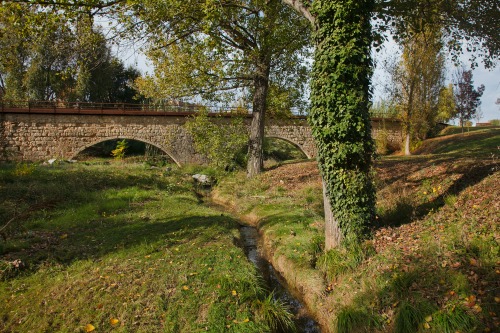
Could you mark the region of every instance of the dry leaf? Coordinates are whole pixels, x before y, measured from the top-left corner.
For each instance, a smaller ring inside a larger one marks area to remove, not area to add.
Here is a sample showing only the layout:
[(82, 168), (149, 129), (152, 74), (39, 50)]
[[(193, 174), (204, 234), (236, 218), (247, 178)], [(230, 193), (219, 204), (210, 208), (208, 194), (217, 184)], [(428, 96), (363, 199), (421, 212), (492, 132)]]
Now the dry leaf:
[(111, 318), (110, 320), (110, 324), (114, 326), (118, 324), (119, 322), (119, 320), (115, 318)]
[(91, 332), (95, 330), (95, 327), (91, 324), (87, 324), (85, 327), (85, 331), (87, 332)]

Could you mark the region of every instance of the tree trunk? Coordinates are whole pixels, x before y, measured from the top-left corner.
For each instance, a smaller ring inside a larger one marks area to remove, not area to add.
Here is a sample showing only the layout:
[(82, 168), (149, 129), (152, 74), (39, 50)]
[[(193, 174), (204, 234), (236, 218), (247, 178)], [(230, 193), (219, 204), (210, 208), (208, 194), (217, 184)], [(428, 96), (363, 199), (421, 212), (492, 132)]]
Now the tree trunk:
[(331, 250), (331, 249), (335, 248), (341, 244), (342, 238), (342, 234), (340, 230), (338, 222), (334, 216), (328, 196), (324, 180), (322, 180), (323, 194), (324, 209), (325, 219), (325, 251)]
[(374, 4), (373, 0), (314, 0), (313, 9), (316, 17), (314, 36), (316, 45), (311, 84), (311, 110), (308, 118), (318, 151), (318, 162), (324, 184), (325, 220), (325, 248), (330, 249), (339, 245), (345, 236), (354, 241), (362, 238), (375, 214), (375, 190), (371, 176), (372, 156), (374, 149), (371, 133), (371, 126), (368, 106), (370, 97), (369, 86), (372, 64), (370, 56), (371, 35), (370, 14)]
[(404, 154), (407, 156), (411, 155), (410, 146), (410, 134), (409, 130), (408, 130), (405, 137), (405, 143)]
[(248, 149), (247, 177), (251, 178), (263, 171), (263, 143), (266, 105), (269, 83), (269, 75), (270, 69), (268, 63), (261, 65), (259, 73), (257, 73), (254, 79), (254, 90), (253, 103), (252, 122), (251, 121)]

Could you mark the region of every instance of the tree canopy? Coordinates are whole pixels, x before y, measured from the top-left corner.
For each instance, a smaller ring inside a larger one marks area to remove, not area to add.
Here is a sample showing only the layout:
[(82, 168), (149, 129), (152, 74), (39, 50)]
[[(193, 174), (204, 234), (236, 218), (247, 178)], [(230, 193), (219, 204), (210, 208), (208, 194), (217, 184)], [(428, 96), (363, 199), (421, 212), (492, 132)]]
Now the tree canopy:
[[(216, 0), (193, 2), (178, 0), (164, 1), (132, 2), (131, 9), (134, 15), (129, 17), (129, 26), (142, 26), (140, 34), (148, 37), (147, 52), (155, 67), (155, 73), (138, 82), (145, 94), (151, 97), (173, 99), (198, 97), (211, 102), (234, 104), (235, 100), (251, 102), (252, 120), (249, 142), (249, 155), (247, 171), (249, 178), (261, 171), (263, 162), (262, 148), (264, 124), (269, 94), (277, 93), (274, 100), (284, 94), (290, 97), (288, 101), (301, 100), (294, 97), (303, 88), (307, 78), (307, 71), (303, 61), (308, 52), (309, 26), (292, 10), (278, 0), (225, 1)], [(274, 88), (269, 90), (270, 85)]]
[(75, 19), (69, 19), (64, 12), (48, 10), (44, 7), (22, 3), (6, 3), (0, 9), (0, 25), (2, 29), (0, 35), (0, 49), (3, 55), (0, 59), (0, 86), (3, 98), (13, 100), (47, 100), (113, 102), (134, 102), (137, 92), (132, 85), (134, 80), (141, 74), (133, 68), (126, 68), (120, 60), (112, 55), (104, 34), (94, 26), (92, 16), (85, 12), (79, 12)]

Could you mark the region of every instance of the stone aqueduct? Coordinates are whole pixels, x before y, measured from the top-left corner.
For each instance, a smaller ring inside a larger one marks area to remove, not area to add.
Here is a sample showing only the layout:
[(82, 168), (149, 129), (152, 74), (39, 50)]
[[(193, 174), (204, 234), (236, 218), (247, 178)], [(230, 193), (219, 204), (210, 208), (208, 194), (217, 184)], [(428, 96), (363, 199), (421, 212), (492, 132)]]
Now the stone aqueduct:
[[(0, 159), (19, 161), (40, 161), (52, 158), (67, 159), (74, 159), (86, 148), (100, 142), (112, 139), (132, 139), (151, 144), (165, 152), (178, 164), (201, 163), (205, 160), (203, 155), (196, 152), (190, 136), (186, 131), (183, 126), (188, 118), (187, 114), (175, 113), (150, 113), (141, 115), (105, 114), (40, 113), (2, 110), (0, 114)], [(310, 129), (305, 119), (298, 118), (285, 120), (269, 120), (265, 130), (265, 136), (283, 139), (290, 142), (303, 151), (308, 158), (314, 158), (316, 154), (316, 149), (312, 138)], [(390, 143), (399, 145), (401, 141), (401, 131), (399, 122), (395, 121), (379, 119), (372, 119), (373, 136), (377, 137), (377, 132), (384, 129)], [(223, 117), (218, 117), (216, 121), (228, 121)]]

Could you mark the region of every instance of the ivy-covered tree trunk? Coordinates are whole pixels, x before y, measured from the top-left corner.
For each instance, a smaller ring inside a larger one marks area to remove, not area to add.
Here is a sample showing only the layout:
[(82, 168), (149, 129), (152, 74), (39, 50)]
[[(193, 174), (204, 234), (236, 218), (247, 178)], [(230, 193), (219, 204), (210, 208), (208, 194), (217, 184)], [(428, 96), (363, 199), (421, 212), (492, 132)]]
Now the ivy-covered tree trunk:
[(331, 214), (325, 214), (326, 222), (325, 232), (327, 250), (337, 246), (347, 238), (358, 238), (366, 231), (368, 224), (374, 219), (375, 192), (371, 174), (372, 156), (374, 151), (368, 107), (370, 95), (369, 90), (369, 83), (372, 72), (372, 63), (370, 55), (371, 35), (370, 15), (373, 7), (373, 0), (314, 0), (312, 10), (315, 20), (314, 36), (316, 45), (311, 88), (311, 110), (309, 120), (318, 150), (318, 159), (325, 192), (325, 207), (330, 206)]
[(253, 101), (252, 120), (250, 130), (248, 149), (247, 178), (251, 178), (262, 172), (263, 166), (263, 144), (265, 119), (266, 103), (269, 85), (270, 66), (268, 61), (263, 61), (259, 67), (258, 65), (258, 71), (255, 75), (254, 82), (254, 92)]

